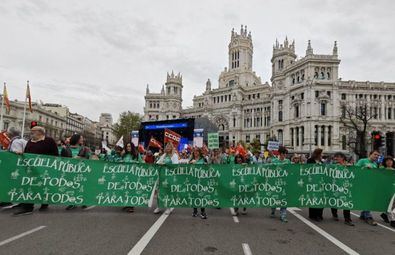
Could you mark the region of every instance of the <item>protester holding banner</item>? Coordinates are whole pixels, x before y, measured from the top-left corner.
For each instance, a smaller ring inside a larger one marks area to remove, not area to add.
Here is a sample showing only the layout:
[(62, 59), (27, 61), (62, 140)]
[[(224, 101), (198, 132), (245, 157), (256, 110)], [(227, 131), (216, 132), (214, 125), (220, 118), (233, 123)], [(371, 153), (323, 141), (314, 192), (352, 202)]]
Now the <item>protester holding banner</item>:
[[(313, 152), (310, 158), (308, 159), (306, 163), (309, 164), (322, 164), (322, 156), (323, 150), (320, 148), (316, 148)], [(309, 208), (309, 218), (318, 222), (323, 220), (323, 208)]]
[(123, 160), (122, 154), (123, 150), (123, 148), (119, 146), (115, 146), (115, 147), (111, 152), (110, 154), (106, 154), (105, 159), (105, 161), (112, 162), (122, 162)]
[[(286, 158), (286, 156), (288, 152), (286, 148), (282, 146), (280, 146), (278, 150), (279, 155), (277, 156), (279, 157), (274, 157), (272, 161), (273, 164), (291, 164), (291, 162), (290, 160)], [(280, 210), (280, 220), (285, 223), (288, 222), (287, 217), (287, 208), (285, 207), (281, 207)], [(275, 214), (276, 208), (271, 208), (271, 217), (274, 218), (275, 216)]]
[[(234, 164), (246, 164), (245, 158), (240, 154), (237, 154), (234, 159), (235, 160)], [(233, 212), (232, 213), (233, 216), (238, 216), (239, 214), (239, 208), (237, 207), (235, 207)], [(247, 213), (247, 209), (245, 206), (242, 211), (242, 215), (246, 215)]]
[[(143, 162), (141, 157), (137, 150), (136, 146), (132, 143), (127, 143), (123, 155), (122, 159), (123, 162), (132, 163), (141, 163)], [(134, 211), (134, 207), (127, 206), (122, 209), (128, 213), (133, 213)]]
[[(373, 168), (378, 168), (377, 161), (380, 155), (379, 151), (375, 150), (374, 150), (372, 151), (371, 151), (368, 158), (364, 158), (359, 160), (356, 164), (356, 166), (359, 166), (372, 169)], [(372, 226), (377, 226), (377, 224), (374, 220), (370, 211), (362, 211), (360, 217), (360, 219), (365, 221), (368, 224)]]
[[(58, 156), (58, 150), (56, 142), (50, 137), (46, 136), (45, 128), (40, 126), (34, 126), (31, 130), (31, 139), (27, 142), (24, 153), (38, 154)], [(32, 213), (34, 209), (34, 204), (28, 203), (24, 203), (26, 204), (21, 204), (21, 210), (14, 213), (14, 216), (27, 215)], [(48, 209), (48, 204), (42, 204), (39, 210), (44, 211)]]
[(8, 149), (8, 151), (13, 152), (18, 154), (22, 154), (24, 152), (27, 142), (25, 139), (21, 138), (21, 132), (17, 129), (13, 127), (9, 127), (7, 131), (7, 135), (10, 139), (10, 143)]
[[(342, 166), (347, 166), (346, 156), (343, 153), (339, 152), (334, 155), (334, 157), (335, 163)], [(356, 226), (352, 223), (350, 210), (343, 210), (343, 214), (345, 222), (344, 223), (349, 226)], [(334, 220), (337, 221), (339, 221), (338, 214), (338, 210), (335, 208), (331, 208), (331, 212)]]
[[(175, 148), (172, 142), (168, 142), (165, 147), (165, 149), (163, 155), (161, 155), (159, 159), (156, 163), (158, 164), (165, 165), (178, 164), (179, 162), (179, 158)], [(161, 212), (161, 208), (157, 207), (154, 211), (154, 214), (158, 214)]]
[[(393, 215), (392, 211), (394, 208), (395, 204), (394, 203), (388, 213), (386, 212), (385, 212), (380, 215), (384, 221), (384, 222), (389, 223), (390, 223), (391, 226), (395, 228), (395, 215)], [(394, 175), (395, 173), (395, 164), (393, 157), (389, 156), (385, 157), (387, 158), (384, 158), (382, 165), (383, 168), (394, 171)]]
[[(91, 154), (89, 148), (84, 146), (84, 139), (82, 135), (78, 134), (73, 134), (70, 139), (69, 145), (62, 148), (61, 152), (61, 156), (63, 157), (74, 158), (82, 158), (89, 159)], [(66, 207), (66, 210), (72, 210), (78, 207), (75, 205), (70, 205)], [(87, 207), (83, 205), (82, 208), (84, 209)]]
[[(207, 164), (207, 162), (204, 156), (201, 148), (194, 148), (192, 153), (192, 157), (190, 161), (189, 160), (189, 164)], [(207, 219), (207, 215), (205, 211), (205, 208), (201, 208), (201, 212), (200, 215), (201, 219)], [(198, 210), (197, 208), (193, 208), (193, 212), (192, 217), (197, 217), (198, 215)]]
[(71, 136), (70, 141), (68, 147), (67, 145), (63, 147), (60, 154), (62, 157), (79, 158), (89, 159), (91, 155), (91, 151), (88, 147), (84, 146), (84, 137), (81, 135), (76, 133)]
[(143, 161), (140, 155), (137, 150), (136, 146), (132, 143), (127, 143), (125, 149), (124, 153), (123, 151), (122, 161), (128, 163), (142, 163)]
[(179, 162), (179, 158), (173, 143), (169, 142), (170, 143), (167, 143), (163, 154), (160, 157), (156, 163), (159, 164), (178, 164)]
[[(19, 154), (23, 153), (26, 146), (26, 140), (22, 139), (20, 136), (20, 131), (13, 127), (9, 127), (6, 133), (7, 136), (10, 140), (8, 147), (8, 151)], [(10, 202), (0, 202), (0, 208), (6, 209), (10, 208), (14, 205)]]

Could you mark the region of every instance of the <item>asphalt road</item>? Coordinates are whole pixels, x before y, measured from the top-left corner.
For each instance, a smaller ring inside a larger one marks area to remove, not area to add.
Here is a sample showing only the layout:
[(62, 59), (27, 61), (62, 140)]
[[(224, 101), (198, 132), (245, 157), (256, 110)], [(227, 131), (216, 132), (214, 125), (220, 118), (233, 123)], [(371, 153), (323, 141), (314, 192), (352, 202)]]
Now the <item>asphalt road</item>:
[[(288, 223), (283, 223), (277, 218), (270, 218), (270, 209), (248, 209), (248, 214), (232, 217), (229, 209), (207, 209), (208, 219), (191, 218), (192, 209), (174, 209), (169, 215), (165, 214), (154, 215), (151, 208), (137, 208), (134, 214), (128, 214), (115, 207), (91, 207), (87, 210), (78, 209), (65, 212), (64, 207), (52, 206), (46, 213), (37, 211), (32, 215), (11, 217), (13, 210), (1, 210), (0, 215), (0, 254), (58, 255), (63, 254), (107, 254), (170, 254), (174, 255), (199, 254), (243, 254), (248, 255), (255, 254), (395, 254), (395, 230), (380, 220), (379, 213), (375, 213), (375, 218), (381, 225), (375, 227), (367, 225), (352, 214), (355, 227), (346, 226), (342, 221), (336, 222), (331, 219), (330, 210), (325, 210), (325, 221), (318, 223), (308, 220), (307, 209), (291, 209), (288, 213)], [(341, 211), (338, 216), (342, 217)]]

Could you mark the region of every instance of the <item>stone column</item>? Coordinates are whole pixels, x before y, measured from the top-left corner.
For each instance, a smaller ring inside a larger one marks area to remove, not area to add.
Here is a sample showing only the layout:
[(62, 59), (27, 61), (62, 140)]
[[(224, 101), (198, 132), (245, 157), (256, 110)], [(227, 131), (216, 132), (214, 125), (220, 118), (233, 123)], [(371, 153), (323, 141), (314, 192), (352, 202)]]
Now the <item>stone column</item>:
[(328, 126), (323, 126), (324, 132), (324, 148), (327, 149), (328, 145)]
[(299, 127), (299, 149), (302, 150), (303, 148), (302, 133), (302, 129), (303, 128)]
[(321, 126), (319, 125), (317, 125), (317, 146), (320, 147), (321, 145)]

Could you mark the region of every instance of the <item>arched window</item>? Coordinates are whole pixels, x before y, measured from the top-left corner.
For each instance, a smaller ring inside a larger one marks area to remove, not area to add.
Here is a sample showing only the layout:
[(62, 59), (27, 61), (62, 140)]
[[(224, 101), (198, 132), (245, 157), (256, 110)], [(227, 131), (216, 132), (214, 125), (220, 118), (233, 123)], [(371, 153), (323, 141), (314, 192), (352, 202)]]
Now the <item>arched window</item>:
[(327, 72), (327, 79), (330, 80), (331, 78), (330, 72)]
[(325, 79), (325, 77), (324, 72), (321, 72), (321, 79)]
[(315, 72), (314, 77), (316, 79), (318, 79), (318, 72)]

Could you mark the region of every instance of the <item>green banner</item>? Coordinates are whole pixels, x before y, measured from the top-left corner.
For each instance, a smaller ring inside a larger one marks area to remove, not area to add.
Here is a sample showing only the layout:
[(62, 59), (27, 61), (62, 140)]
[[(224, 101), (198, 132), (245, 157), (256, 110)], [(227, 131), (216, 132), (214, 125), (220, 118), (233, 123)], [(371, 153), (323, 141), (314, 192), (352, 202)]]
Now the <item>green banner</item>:
[(120, 163), (110, 163), (101, 161), (63, 158), (40, 155), (25, 154), (21, 156), (6, 152), (0, 152), (0, 201), (5, 202), (11, 201), (18, 203), (22, 202), (75, 205), (124, 206), (149, 206), (159, 177), (159, 206), (164, 207), (247, 207), (253, 208), (274, 207), (302, 207), (335, 208), (359, 210), (386, 211), (395, 190), (395, 171), (382, 169), (371, 169), (356, 167), (345, 167), (334, 165), (274, 165), (266, 164), (244, 165), (155, 165)]
[(357, 167), (344, 167), (336, 165), (280, 165), (258, 164), (256, 165), (177, 165), (167, 166), (159, 172), (160, 180), (159, 203), (161, 207), (243, 207), (251, 208), (270, 207), (298, 207), (333, 208), (381, 211), (386, 211), (392, 196), (395, 192), (395, 171), (380, 169), (369, 169)]
[(217, 133), (208, 133), (208, 148), (211, 149), (218, 149), (219, 147), (219, 134)]
[(6, 152), (0, 152), (0, 201), (10, 201), (18, 203), (23, 202), (56, 204), (75, 205), (123, 206), (147, 206), (158, 177), (158, 169), (151, 165), (140, 164), (116, 163), (109, 163), (100, 161), (53, 157), (41, 155), (25, 154), (21, 156)]

